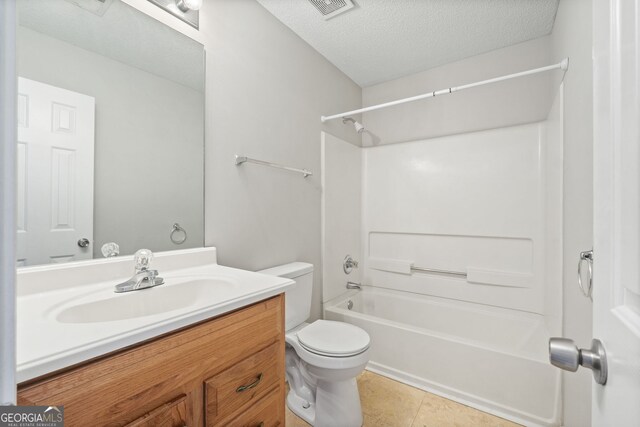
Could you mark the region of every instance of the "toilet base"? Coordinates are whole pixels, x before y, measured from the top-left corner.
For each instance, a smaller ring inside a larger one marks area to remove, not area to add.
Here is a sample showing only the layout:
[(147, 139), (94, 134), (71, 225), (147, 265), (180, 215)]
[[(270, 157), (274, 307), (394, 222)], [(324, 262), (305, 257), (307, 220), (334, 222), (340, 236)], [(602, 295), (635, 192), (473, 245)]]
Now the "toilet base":
[(316, 423), (313, 424), (314, 427), (333, 427), (337, 426), (348, 427), (358, 427), (362, 426), (363, 419), (360, 399), (356, 379), (352, 378), (344, 381), (318, 381), (316, 392)]
[(289, 409), (297, 416), (302, 419), (309, 424), (313, 426), (314, 424), (316, 414), (315, 405), (313, 402), (309, 402), (297, 396), (293, 390), (290, 390), (287, 396), (286, 402)]
[(361, 406), (356, 380), (353, 378), (348, 380), (336, 382), (319, 381), (316, 390), (316, 402), (310, 402), (298, 396), (292, 388), (287, 395), (287, 405), (293, 413), (315, 427), (361, 427), (363, 422)]

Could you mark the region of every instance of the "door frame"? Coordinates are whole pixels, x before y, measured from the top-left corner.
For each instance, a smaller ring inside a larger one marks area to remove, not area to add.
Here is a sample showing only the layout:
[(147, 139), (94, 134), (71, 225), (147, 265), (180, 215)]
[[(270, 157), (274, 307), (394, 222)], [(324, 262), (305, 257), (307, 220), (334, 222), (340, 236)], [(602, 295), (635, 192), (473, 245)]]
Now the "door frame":
[(16, 405), (16, 276), (15, 260), (16, 242), (16, 178), (17, 100), (16, 49), (16, 5), (15, 0), (0, 1), (0, 94), (0, 165), (0, 331), (0, 405)]

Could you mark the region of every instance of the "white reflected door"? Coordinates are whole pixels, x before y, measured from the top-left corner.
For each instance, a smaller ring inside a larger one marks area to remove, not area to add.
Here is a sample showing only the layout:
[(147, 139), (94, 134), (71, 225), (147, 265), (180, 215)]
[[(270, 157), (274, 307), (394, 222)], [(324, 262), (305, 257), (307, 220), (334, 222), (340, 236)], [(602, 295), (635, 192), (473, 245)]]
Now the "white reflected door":
[[(92, 97), (20, 77), (18, 90), (17, 195), (17, 266), (66, 262), (92, 258), (93, 228), (94, 137), (95, 101)], [(90, 241), (88, 245), (81, 247), (81, 238)]]
[(605, 386), (594, 384), (592, 425), (607, 427), (640, 426), (640, 64), (640, 2), (626, 0), (594, 0), (594, 243), (594, 336), (602, 341), (607, 352), (608, 366), (608, 378)]

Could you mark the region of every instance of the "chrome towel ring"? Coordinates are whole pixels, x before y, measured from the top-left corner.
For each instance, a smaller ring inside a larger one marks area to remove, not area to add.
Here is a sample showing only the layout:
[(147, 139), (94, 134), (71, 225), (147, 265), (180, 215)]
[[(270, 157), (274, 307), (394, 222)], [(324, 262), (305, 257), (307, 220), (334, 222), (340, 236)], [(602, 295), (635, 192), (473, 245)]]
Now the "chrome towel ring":
[[(593, 275), (593, 249), (592, 250), (580, 252), (580, 255), (577, 274), (578, 274), (578, 285), (583, 294), (588, 298), (592, 299)], [(588, 265), (588, 287), (585, 289), (582, 278), (582, 264), (586, 261)]]
[[(179, 245), (184, 243), (187, 239), (187, 234), (186, 230), (179, 225), (179, 223), (174, 223), (172, 227), (172, 231), (170, 233), (170, 239), (174, 244), (178, 244)], [(182, 238), (180, 238), (180, 233), (182, 233)], [(176, 233), (178, 233), (178, 236), (176, 236)]]

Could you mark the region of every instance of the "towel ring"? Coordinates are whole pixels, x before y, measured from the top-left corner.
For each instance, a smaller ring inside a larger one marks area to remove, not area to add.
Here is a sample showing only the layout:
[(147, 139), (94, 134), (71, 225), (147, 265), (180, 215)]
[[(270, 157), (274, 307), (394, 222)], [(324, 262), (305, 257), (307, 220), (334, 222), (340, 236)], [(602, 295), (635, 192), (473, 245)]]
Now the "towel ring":
[[(580, 252), (580, 256), (578, 266), (578, 285), (583, 294), (588, 298), (592, 299), (593, 275), (593, 250), (586, 251)], [(582, 265), (585, 260), (588, 265), (588, 287), (585, 289), (582, 279)]]
[[(187, 234), (186, 230), (179, 225), (179, 223), (174, 223), (172, 227), (172, 230), (170, 234), (170, 239), (174, 244), (178, 244), (179, 245), (184, 243), (187, 239)], [(175, 233), (181, 233), (179, 232), (183, 233), (183, 237), (180, 239), (175, 237)]]

